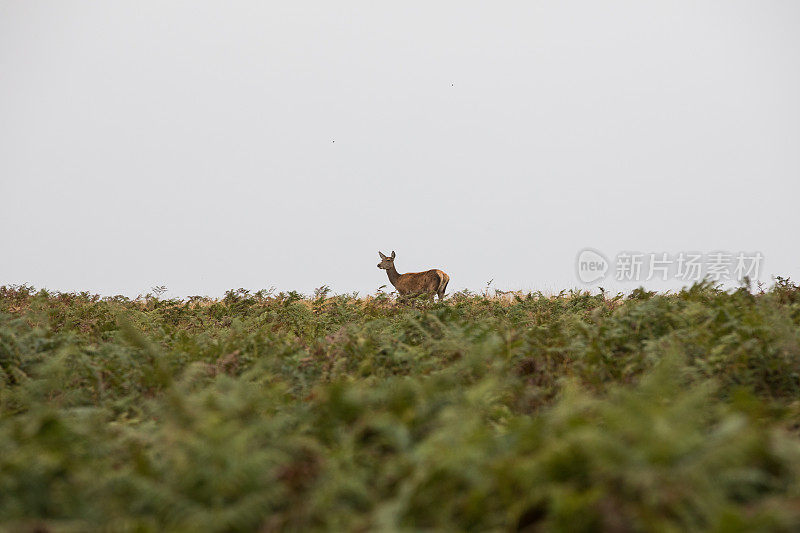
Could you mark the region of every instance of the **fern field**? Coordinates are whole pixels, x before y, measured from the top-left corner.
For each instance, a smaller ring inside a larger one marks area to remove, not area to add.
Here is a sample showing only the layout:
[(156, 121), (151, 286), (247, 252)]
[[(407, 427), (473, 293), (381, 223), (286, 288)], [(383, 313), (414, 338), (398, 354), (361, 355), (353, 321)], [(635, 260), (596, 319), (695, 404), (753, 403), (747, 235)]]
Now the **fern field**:
[(800, 287), (780, 277), (771, 289), (726, 291), (701, 283), (674, 294), (655, 294), (640, 289), (625, 297), (581, 292), (495, 296), (456, 293), (442, 303), (402, 304), (385, 295), (364, 298), (342, 295), (230, 291), (223, 299), (103, 298), (86, 293), (49, 293), (26, 286), (0, 287), (0, 531), (618, 531), (798, 531), (800, 520)]

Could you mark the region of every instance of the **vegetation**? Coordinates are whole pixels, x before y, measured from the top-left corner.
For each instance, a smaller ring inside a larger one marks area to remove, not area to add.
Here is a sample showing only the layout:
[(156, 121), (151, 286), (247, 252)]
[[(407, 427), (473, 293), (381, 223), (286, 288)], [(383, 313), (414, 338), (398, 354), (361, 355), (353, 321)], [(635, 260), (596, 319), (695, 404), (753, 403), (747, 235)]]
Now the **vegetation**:
[(656, 294), (639, 289), (628, 296), (589, 293), (478, 295), (460, 292), (440, 303), (397, 304), (390, 296), (331, 296), (325, 287), (308, 297), (293, 293), (231, 291), (222, 299), (167, 299), (158, 294), (136, 299), (38, 291), (26, 286), (0, 287), (0, 527), (10, 531), (152, 531), (445, 530), (504, 531), (797, 531), (800, 526), (800, 287), (780, 277), (770, 290), (726, 290), (700, 283), (675, 294)]

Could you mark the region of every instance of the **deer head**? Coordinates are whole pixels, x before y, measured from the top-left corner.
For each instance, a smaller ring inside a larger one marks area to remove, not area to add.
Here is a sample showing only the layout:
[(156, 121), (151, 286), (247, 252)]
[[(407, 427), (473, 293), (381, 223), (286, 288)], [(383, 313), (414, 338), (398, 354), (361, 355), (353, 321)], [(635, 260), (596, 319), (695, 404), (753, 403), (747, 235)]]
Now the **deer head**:
[(380, 269), (389, 270), (394, 266), (394, 260), (396, 256), (394, 251), (391, 252), (391, 256), (389, 257), (383, 254), (379, 251), (379, 255), (381, 258), (381, 262), (376, 266)]

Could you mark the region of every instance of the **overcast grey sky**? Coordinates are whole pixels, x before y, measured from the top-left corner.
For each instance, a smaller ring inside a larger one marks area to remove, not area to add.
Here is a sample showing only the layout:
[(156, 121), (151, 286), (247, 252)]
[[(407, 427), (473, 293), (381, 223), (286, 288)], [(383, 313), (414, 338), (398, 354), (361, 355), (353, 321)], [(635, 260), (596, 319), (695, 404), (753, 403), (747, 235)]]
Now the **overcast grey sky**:
[(0, 1), (0, 284), (27, 283), (56, 290), (135, 295), (163, 283), (171, 296), (218, 294), (237, 287), (309, 291), (325, 283), (338, 292), (370, 292), (388, 281), (377, 267), (377, 251), (395, 251), (400, 272), (440, 267), (451, 275), (450, 290), (481, 289), (490, 278), (498, 288), (553, 291), (578, 285), (574, 262), (580, 249), (591, 246), (610, 256), (619, 252), (762, 251), (764, 280), (775, 274), (800, 278), (800, 208), (800, 1), (780, 1), (314, 2)]

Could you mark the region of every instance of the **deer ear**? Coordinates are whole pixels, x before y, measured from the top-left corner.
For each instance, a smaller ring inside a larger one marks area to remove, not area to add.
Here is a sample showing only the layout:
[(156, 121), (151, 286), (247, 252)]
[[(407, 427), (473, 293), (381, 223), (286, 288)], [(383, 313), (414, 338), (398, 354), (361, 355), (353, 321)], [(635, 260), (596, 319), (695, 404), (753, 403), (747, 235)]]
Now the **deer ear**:
[(378, 251), (379, 255), (382, 259), (386, 259), (387, 257), (379, 251), (379, 253)]
[(394, 251), (392, 251), (391, 254), (391, 258), (394, 259), (395, 259), (396, 255)]

